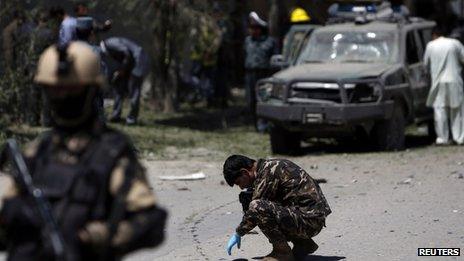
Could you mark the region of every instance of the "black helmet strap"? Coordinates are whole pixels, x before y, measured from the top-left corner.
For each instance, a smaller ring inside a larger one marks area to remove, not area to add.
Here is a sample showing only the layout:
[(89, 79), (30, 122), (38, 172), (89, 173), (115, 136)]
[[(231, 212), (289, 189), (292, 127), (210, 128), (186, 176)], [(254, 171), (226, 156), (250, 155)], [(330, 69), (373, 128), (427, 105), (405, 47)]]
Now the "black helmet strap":
[(66, 45), (59, 45), (57, 49), (58, 49), (59, 56), (58, 71), (59, 72), (57, 72), (59, 76), (63, 76), (68, 74), (70, 70), (71, 64), (71, 63), (67, 57), (68, 55), (68, 50), (69, 44), (64, 44)]

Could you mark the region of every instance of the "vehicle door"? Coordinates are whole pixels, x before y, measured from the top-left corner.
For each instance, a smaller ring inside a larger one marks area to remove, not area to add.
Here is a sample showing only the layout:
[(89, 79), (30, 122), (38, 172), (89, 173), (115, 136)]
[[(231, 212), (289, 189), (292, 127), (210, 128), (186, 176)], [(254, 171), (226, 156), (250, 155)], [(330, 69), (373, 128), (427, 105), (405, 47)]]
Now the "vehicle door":
[[(409, 74), (409, 79), (411, 84), (411, 88), (414, 100), (414, 107), (416, 114), (422, 114), (427, 111), (425, 106), (428, 93), (430, 88), (429, 79), (428, 73), (425, 67), (423, 62), (423, 58), (425, 50), (425, 41), (421, 40), (421, 37), (424, 36), (423, 40), (424, 39), (428, 39), (426, 34), (422, 29), (414, 28), (416, 29), (409, 30), (406, 34), (406, 47), (405, 54), (406, 64), (408, 68)], [(421, 32), (422, 36), (418, 33)], [(431, 39), (431, 33), (430, 36)]]

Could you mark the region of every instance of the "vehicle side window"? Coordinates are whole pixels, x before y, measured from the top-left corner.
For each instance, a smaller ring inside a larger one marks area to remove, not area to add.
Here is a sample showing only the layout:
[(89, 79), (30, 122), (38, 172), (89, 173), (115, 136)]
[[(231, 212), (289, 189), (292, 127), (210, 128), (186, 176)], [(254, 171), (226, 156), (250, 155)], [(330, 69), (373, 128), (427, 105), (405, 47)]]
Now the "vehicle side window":
[(411, 31), (407, 33), (407, 37), (406, 42), (407, 40), (406, 47), (407, 63), (411, 65), (414, 64), (419, 63), (420, 61), (417, 48), (418, 48), (415, 36), (414, 31)]
[(305, 37), (303, 41), (298, 48), (298, 52), (295, 57), (295, 61), (296, 61), (298, 57), (302, 52), (302, 49), (303, 51), (305, 47), (308, 43), (310, 38), (311, 32), (308, 32)]
[(289, 61), (293, 61), (296, 57), (297, 56), (300, 49), (299, 48), (304, 40), (305, 39), (306, 31), (298, 31), (297, 33), (296, 31), (293, 37), (293, 41), (290, 43), (286, 43), (289, 44), (289, 51), (288, 55)]

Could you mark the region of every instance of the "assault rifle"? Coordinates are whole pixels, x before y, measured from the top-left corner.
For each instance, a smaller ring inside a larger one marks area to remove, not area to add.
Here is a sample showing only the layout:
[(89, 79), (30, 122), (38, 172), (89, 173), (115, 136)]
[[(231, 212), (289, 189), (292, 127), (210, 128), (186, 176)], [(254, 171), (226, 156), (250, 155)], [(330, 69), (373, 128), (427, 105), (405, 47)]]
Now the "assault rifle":
[(32, 181), (32, 178), (21, 153), (17, 143), (14, 139), (8, 139), (0, 153), (0, 168), (1, 170), (8, 159), (11, 163), (12, 167), (11, 173), (19, 189), (29, 197), (33, 199), (34, 206), (38, 212), (41, 223), (43, 226), (42, 233), (43, 237), (49, 239), (56, 261), (65, 261), (64, 241), (58, 228), (57, 223), (54, 217), (49, 203), (40, 189), (35, 187)]

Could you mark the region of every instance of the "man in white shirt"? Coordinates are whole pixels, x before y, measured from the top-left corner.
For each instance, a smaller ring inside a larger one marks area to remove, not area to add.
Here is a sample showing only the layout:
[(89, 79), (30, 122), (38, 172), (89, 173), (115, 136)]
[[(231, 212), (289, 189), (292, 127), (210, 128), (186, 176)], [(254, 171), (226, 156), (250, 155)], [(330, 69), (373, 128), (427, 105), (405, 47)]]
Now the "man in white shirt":
[(432, 84), (427, 100), (427, 106), (434, 108), (435, 128), (437, 136), (436, 145), (450, 144), (449, 126), (451, 125), (452, 140), (460, 145), (464, 143), (464, 101), (463, 80), (461, 75), (462, 67), (464, 63), (464, 47), (459, 41), (444, 37), (438, 28), (433, 31), (433, 41), (428, 43), (424, 57), (424, 64), (431, 74)]

